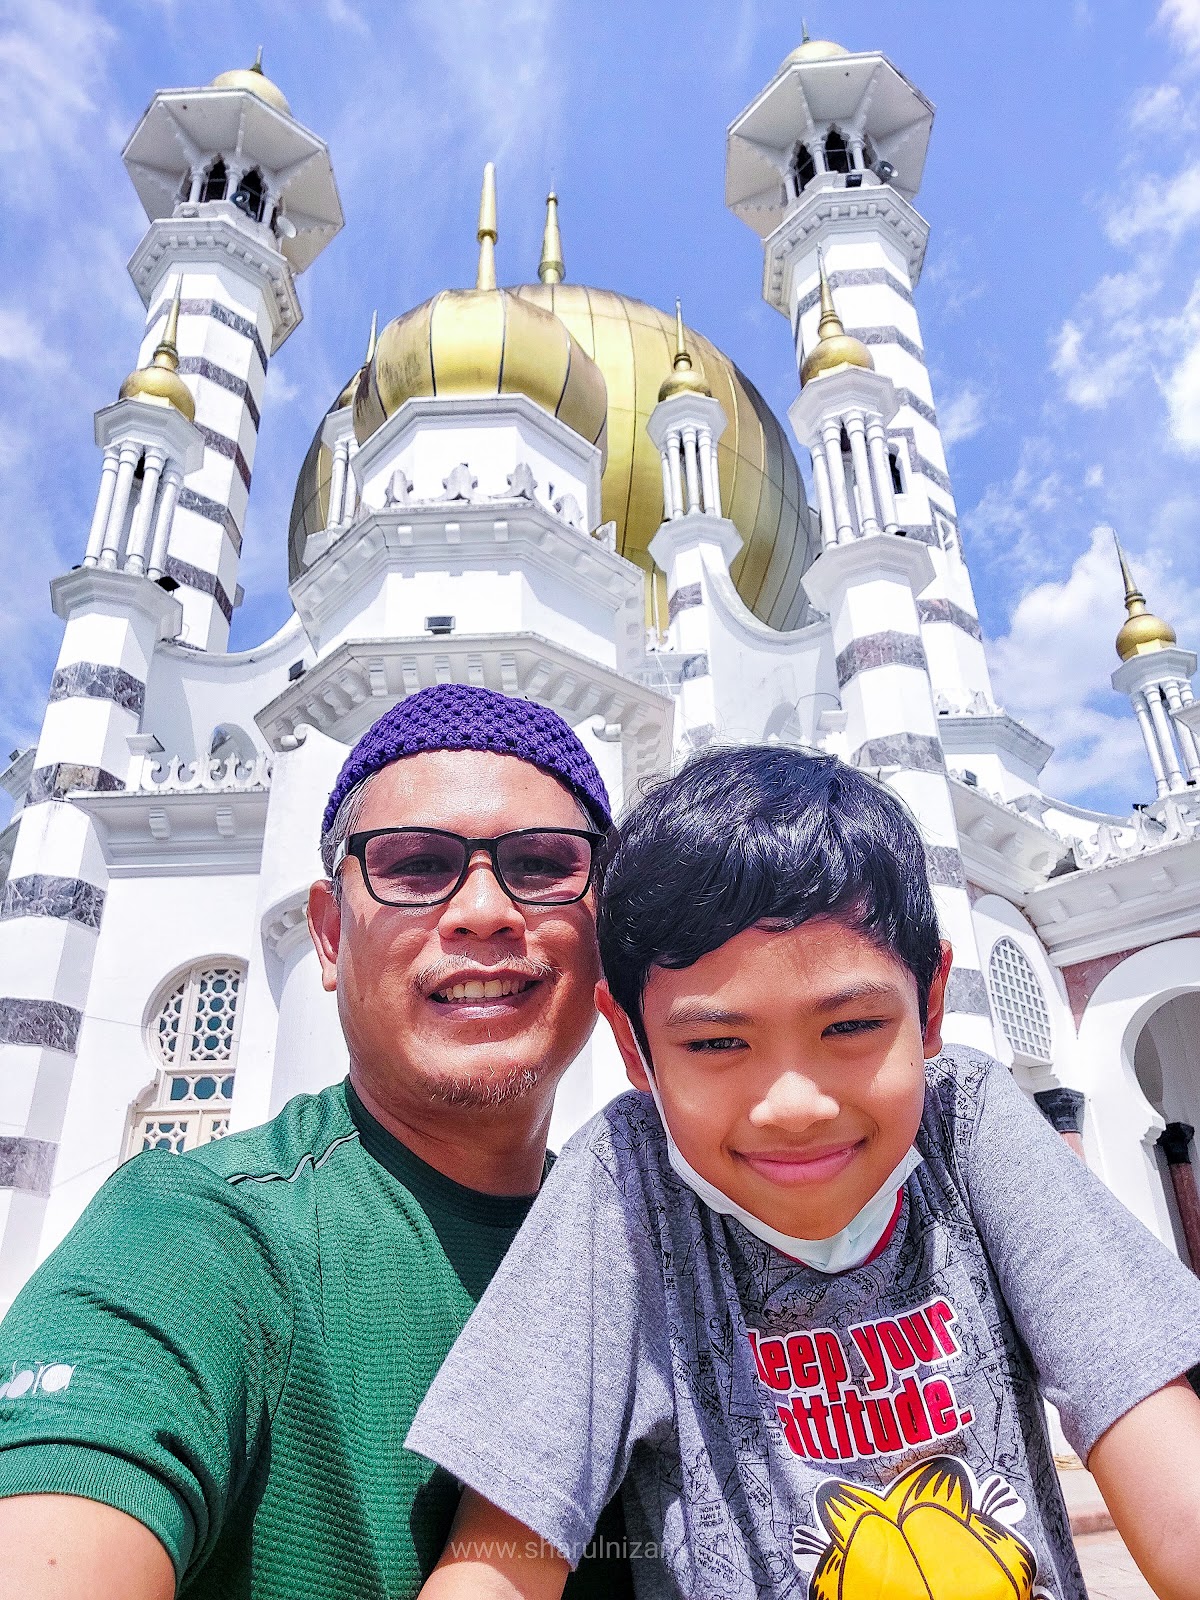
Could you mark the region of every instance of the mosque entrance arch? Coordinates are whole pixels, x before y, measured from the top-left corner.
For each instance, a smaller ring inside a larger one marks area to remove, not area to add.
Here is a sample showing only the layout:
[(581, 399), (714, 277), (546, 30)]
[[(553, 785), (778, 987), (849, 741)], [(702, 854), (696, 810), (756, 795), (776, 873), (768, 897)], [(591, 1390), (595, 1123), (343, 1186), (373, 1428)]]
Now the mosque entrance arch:
[(1171, 997), (1146, 1017), (1132, 1045), (1132, 1060), (1139, 1088), (1166, 1125), (1156, 1144), (1166, 1200), (1181, 1257), (1200, 1272), (1200, 1171), (1194, 1134), (1200, 1126), (1200, 991), (1190, 990)]

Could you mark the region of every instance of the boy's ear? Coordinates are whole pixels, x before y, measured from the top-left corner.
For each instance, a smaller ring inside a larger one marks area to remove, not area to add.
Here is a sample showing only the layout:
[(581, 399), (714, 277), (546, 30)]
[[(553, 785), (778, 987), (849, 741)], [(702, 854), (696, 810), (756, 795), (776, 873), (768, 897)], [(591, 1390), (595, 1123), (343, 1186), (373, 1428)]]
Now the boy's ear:
[(595, 998), (596, 1008), (609, 1024), (625, 1066), (629, 1080), (634, 1087), (644, 1092), (650, 1093), (649, 1081), (629, 1018), (613, 997), (606, 982), (602, 980), (596, 985)]
[(945, 1010), (946, 989), (952, 965), (952, 946), (944, 939), (941, 943), (941, 957), (938, 969), (931, 984), (928, 1002), (927, 1019), (923, 1037), (924, 1058), (931, 1059), (942, 1050), (942, 1028)]

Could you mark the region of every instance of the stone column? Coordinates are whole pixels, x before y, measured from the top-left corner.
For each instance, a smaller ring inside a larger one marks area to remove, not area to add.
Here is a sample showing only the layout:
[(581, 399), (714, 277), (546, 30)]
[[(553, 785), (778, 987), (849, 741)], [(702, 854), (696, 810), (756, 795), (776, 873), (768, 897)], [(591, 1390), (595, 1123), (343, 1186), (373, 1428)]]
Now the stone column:
[(1147, 688), (1145, 695), (1152, 723), (1156, 732), (1170, 790), (1177, 791), (1185, 788), (1185, 781), (1176, 750), (1172, 724), (1167, 714), (1160, 686), (1154, 685)]
[(667, 442), (667, 453), (669, 461), (672, 486), (672, 517), (683, 516), (686, 503), (683, 485), (682, 462), (682, 441), (678, 431), (673, 431), (669, 436)]
[(1143, 738), (1155, 783), (1157, 797), (1161, 797), (1169, 793), (1169, 785), (1147, 703), (1146, 695), (1140, 690), (1132, 694), (1132, 704)]
[(101, 478), (96, 505), (91, 525), (83, 564), (91, 568), (98, 564), (112, 508), (119, 462), (119, 447), (110, 444), (104, 451)]
[(1197, 1190), (1196, 1174), (1188, 1151), (1196, 1130), (1190, 1125), (1179, 1121), (1167, 1124), (1157, 1143), (1166, 1159), (1181, 1221), (1190, 1265), (1194, 1271), (1200, 1273), (1200, 1194)]
[(1176, 681), (1169, 681), (1163, 685), (1179, 747), (1190, 778), (1200, 783), (1200, 753), (1190, 728), (1184, 723), (1176, 719), (1174, 714), (1184, 709), (1187, 703), (1183, 693), (1184, 685)]
[(175, 464), (171, 462), (166, 468), (148, 567), (148, 576), (155, 581), (163, 575), (173, 519), (182, 484), (182, 473)]
[(847, 414), (845, 423), (850, 442), (854, 473), (859, 496), (860, 518), (860, 533), (865, 536), (871, 536), (879, 533), (880, 529), (876, 511), (866, 439), (864, 418), (861, 412), (854, 411)]
[(822, 439), (829, 474), (838, 544), (852, 540), (854, 531), (841, 456), (841, 423), (839, 418), (829, 417), (822, 426)]
[(837, 542), (837, 530), (831, 494), (829, 473), (822, 444), (817, 443), (811, 451), (814, 485), (817, 497), (822, 547), (827, 547)]
[(687, 512), (691, 514), (701, 510), (697, 452), (697, 430), (692, 426), (685, 426), (682, 431), (682, 438), (687, 498)]
[(165, 462), (165, 456), (160, 450), (147, 449), (144, 459), (144, 472), (141, 489), (130, 532), (125, 563), (126, 570), (141, 575), (146, 571), (146, 553), (150, 538), (152, 520), (156, 506), (160, 478)]
[(116, 567), (120, 541), (136, 468), (142, 452), (140, 446), (126, 442), (120, 447), (118, 468), (113, 499), (104, 535), (98, 565), (111, 569)]
[(877, 499), (885, 532), (897, 533), (900, 528), (883, 421), (879, 416), (869, 416), (866, 423), (867, 440), (874, 472)]

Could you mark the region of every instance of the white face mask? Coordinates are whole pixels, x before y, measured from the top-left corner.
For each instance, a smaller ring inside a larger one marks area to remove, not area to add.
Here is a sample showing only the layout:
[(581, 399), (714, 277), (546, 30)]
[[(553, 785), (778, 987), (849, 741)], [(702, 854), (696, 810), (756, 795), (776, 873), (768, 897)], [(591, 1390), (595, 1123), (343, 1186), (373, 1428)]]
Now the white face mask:
[(698, 1197), (718, 1214), (736, 1218), (749, 1232), (789, 1257), (797, 1259), (816, 1271), (829, 1275), (847, 1271), (863, 1264), (873, 1254), (893, 1222), (903, 1184), (924, 1158), (911, 1146), (900, 1163), (850, 1222), (836, 1234), (826, 1239), (810, 1240), (789, 1236), (776, 1230), (738, 1204), (701, 1175), (687, 1161), (678, 1148), (669, 1127), (654, 1076), (639, 1043), (638, 1050), (664, 1130), (671, 1168)]

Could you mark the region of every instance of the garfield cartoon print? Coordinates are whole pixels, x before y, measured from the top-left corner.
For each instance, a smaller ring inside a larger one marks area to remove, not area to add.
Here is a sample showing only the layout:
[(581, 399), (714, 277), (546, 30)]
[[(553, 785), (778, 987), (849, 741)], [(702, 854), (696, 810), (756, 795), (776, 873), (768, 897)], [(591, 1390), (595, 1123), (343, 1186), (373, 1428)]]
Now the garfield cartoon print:
[(1032, 1549), (1012, 1528), (1025, 1515), (1025, 1503), (1004, 1478), (993, 1474), (979, 1486), (965, 1461), (941, 1455), (908, 1468), (882, 1494), (836, 1477), (823, 1481), (813, 1495), (817, 1527), (793, 1530), (793, 1558), (802, 1571), (815, 1559), (806, 1600), (1054, 1600), (1049, 1591), (1036, 1587), (1037, 1561)]

